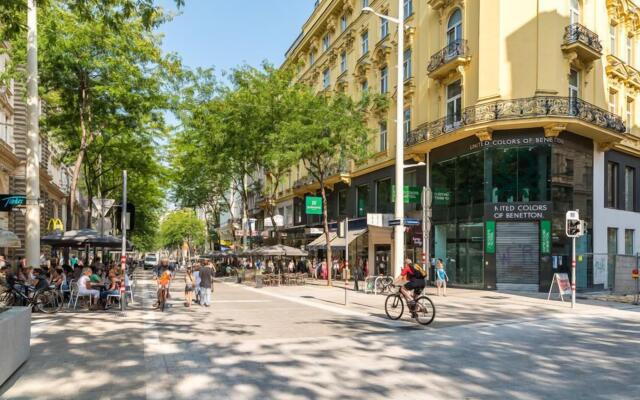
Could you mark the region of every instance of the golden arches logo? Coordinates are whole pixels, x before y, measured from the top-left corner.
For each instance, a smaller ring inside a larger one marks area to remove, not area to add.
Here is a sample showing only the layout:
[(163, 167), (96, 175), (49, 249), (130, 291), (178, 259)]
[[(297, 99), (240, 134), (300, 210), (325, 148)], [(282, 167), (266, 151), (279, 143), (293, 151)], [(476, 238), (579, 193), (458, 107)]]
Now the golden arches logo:
[(60, 231), (64, 231), (64, 225), (61, 220), (57, 218), (52, 218), (48, 223), (47, 227), (47, 231), (54, 231), (58, 230)]

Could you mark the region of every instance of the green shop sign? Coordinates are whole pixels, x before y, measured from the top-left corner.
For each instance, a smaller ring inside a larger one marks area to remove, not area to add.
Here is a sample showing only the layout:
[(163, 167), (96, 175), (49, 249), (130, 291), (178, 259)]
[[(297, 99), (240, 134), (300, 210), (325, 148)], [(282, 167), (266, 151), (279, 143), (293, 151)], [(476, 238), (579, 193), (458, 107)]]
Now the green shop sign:
[(485, 226), (485, 252), (491, 254), (495, 253), (496, 244), (495, 231), (496, 225), (495, 221), (486, 221)]
[(322, 197), (308, 196), (306, 198), (306, 204), (305, 213), (309, 215), (321, 215), (322, 213)]
[(541, 254), (547, 254), (547, 255), (551, 253), (551, 220), (541, 220), (540, 225)]
[(451, 192), (445, 189), (439, 188), (435, 188), (432, 195), (433, 197), (433, 204), (436, 205), (449, 205), (451, 200)]
[[(414, 203), (421, 204), (421, 197), (423, 188), (421, 187), (408, 186), (404, 186), (404, 203)], [(395, 202), (395, 184), (392, 187), (392, 202)]]

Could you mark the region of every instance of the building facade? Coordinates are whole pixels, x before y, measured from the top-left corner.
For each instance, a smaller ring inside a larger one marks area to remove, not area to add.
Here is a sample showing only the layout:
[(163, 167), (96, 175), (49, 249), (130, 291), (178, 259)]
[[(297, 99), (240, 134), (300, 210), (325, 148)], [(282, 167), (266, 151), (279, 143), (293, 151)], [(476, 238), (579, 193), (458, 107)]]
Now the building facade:
[[(369, 273), (392, 273), (389, 263), (393, 249), (390, 229), (384, 225), (393, 211), (394, 146), (405, 146), (405, 164), (424, 162), (428, 165), (405, 169), (405, 186), (420, 188), (428, 184), (432, 193), (430, 243), (431, 255), (444, 260), (450, 277), (456, 285), (493, 289), (547, 290), (554, 272), (569, 271), (571, 243), (564, 233), (564, 217), (567, 210), (578, 209), (588, 228), (587, 235), (577, 240), (578, 264), (577, 286), (582, 289), (609, 288), (611, 269), (606, 255), (636, 253), (640, 247), (640, 206), (639, 201), (640, 133), (638, 94), (640, 87), (640, 8), (628, 0), (405, 0), (405, 46), (404, 115), (395, 115), (397, 27), (361, 9), (366, 6), (391, 16), (398, 15), (394, 0), (320, 0), (287, 55), (286, 66), (296, 65), (299, 80), (321, 91), (341, 91), (358, 98), (366, 90), (387, 95), (392, 103), (386, 116), (370, 120), (372, 157), (365, 163), (347, 165), (330, 179), (331, 190), (327, 206), (331, 220), (353, 219), (351, 229), (360, 233), (354, 243), (352, 264), (367, 260)], [(317, 192), (317, 184), (307, 177), (302, 166), (293, 169), (277, 206), (292, 205), (291, 244), (313, 246), (318, 217), (304, 215), (304, 197)], [(422, 230), (407, 227), (407, 256), (420, 260)], [(405, 206), (407, 215), (422, 219), (422, 204), (409, 201)], [(399, 116), (404, 120), (403, 143), (396, 143), (395, 122)]]

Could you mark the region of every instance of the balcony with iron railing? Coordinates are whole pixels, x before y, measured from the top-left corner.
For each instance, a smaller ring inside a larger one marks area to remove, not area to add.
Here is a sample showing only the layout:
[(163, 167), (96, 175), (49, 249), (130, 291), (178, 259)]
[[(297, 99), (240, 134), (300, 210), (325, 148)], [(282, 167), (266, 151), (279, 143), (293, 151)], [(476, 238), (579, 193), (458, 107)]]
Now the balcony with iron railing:
[(411, 146), (445, 136), (461, 129), (501, 121), (512, 121), (542, 118), (558, 118), (585, 122), (610, 133), (613, 138), (620, 138), (626, 131), (625, 125), (621, 117), (578, 98), (553, 96), (537, 96), (535, 97), (498, 101), (467, 107), (459, 114), (447, 116), (423, 125), (410, 132), (405, 139), (405, 146)]
[(598, 35), (579, 23), (574, 23), (564, 28), (565, 32), (561, 48), (564, 53), (568, 53), (575, 52), (579, 59), (587, 63), (591, 62), (598, 59), (602, 56), (602, 52), (603, 48)]
[(427, 68), (428, 76), (433, 79), (441, 79), (447, 76), (452, 71), (459, 67), (459, 66), (467, 64), (470, 60), (470, 58), (467, 40), (463, 39), (458, 39), (450, 43), (431, 57), (429, 64)]

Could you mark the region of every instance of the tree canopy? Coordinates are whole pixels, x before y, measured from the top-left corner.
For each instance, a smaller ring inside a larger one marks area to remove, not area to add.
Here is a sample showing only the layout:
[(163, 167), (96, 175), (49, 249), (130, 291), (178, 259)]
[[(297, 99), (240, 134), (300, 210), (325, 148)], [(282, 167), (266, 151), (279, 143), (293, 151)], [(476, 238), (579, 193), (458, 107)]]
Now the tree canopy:
[(205, 226), (203, 221), (197, 218), (195, 212), (191, 209), (181, 209), (176, 211), (171, 212), (165, 216), (160, 226), (159, 237), (159, 243), (162, 247), (170, 249), (180, 249), (185, 242), (191, 250), (200, 247), (204, 244), (205, 236)]

